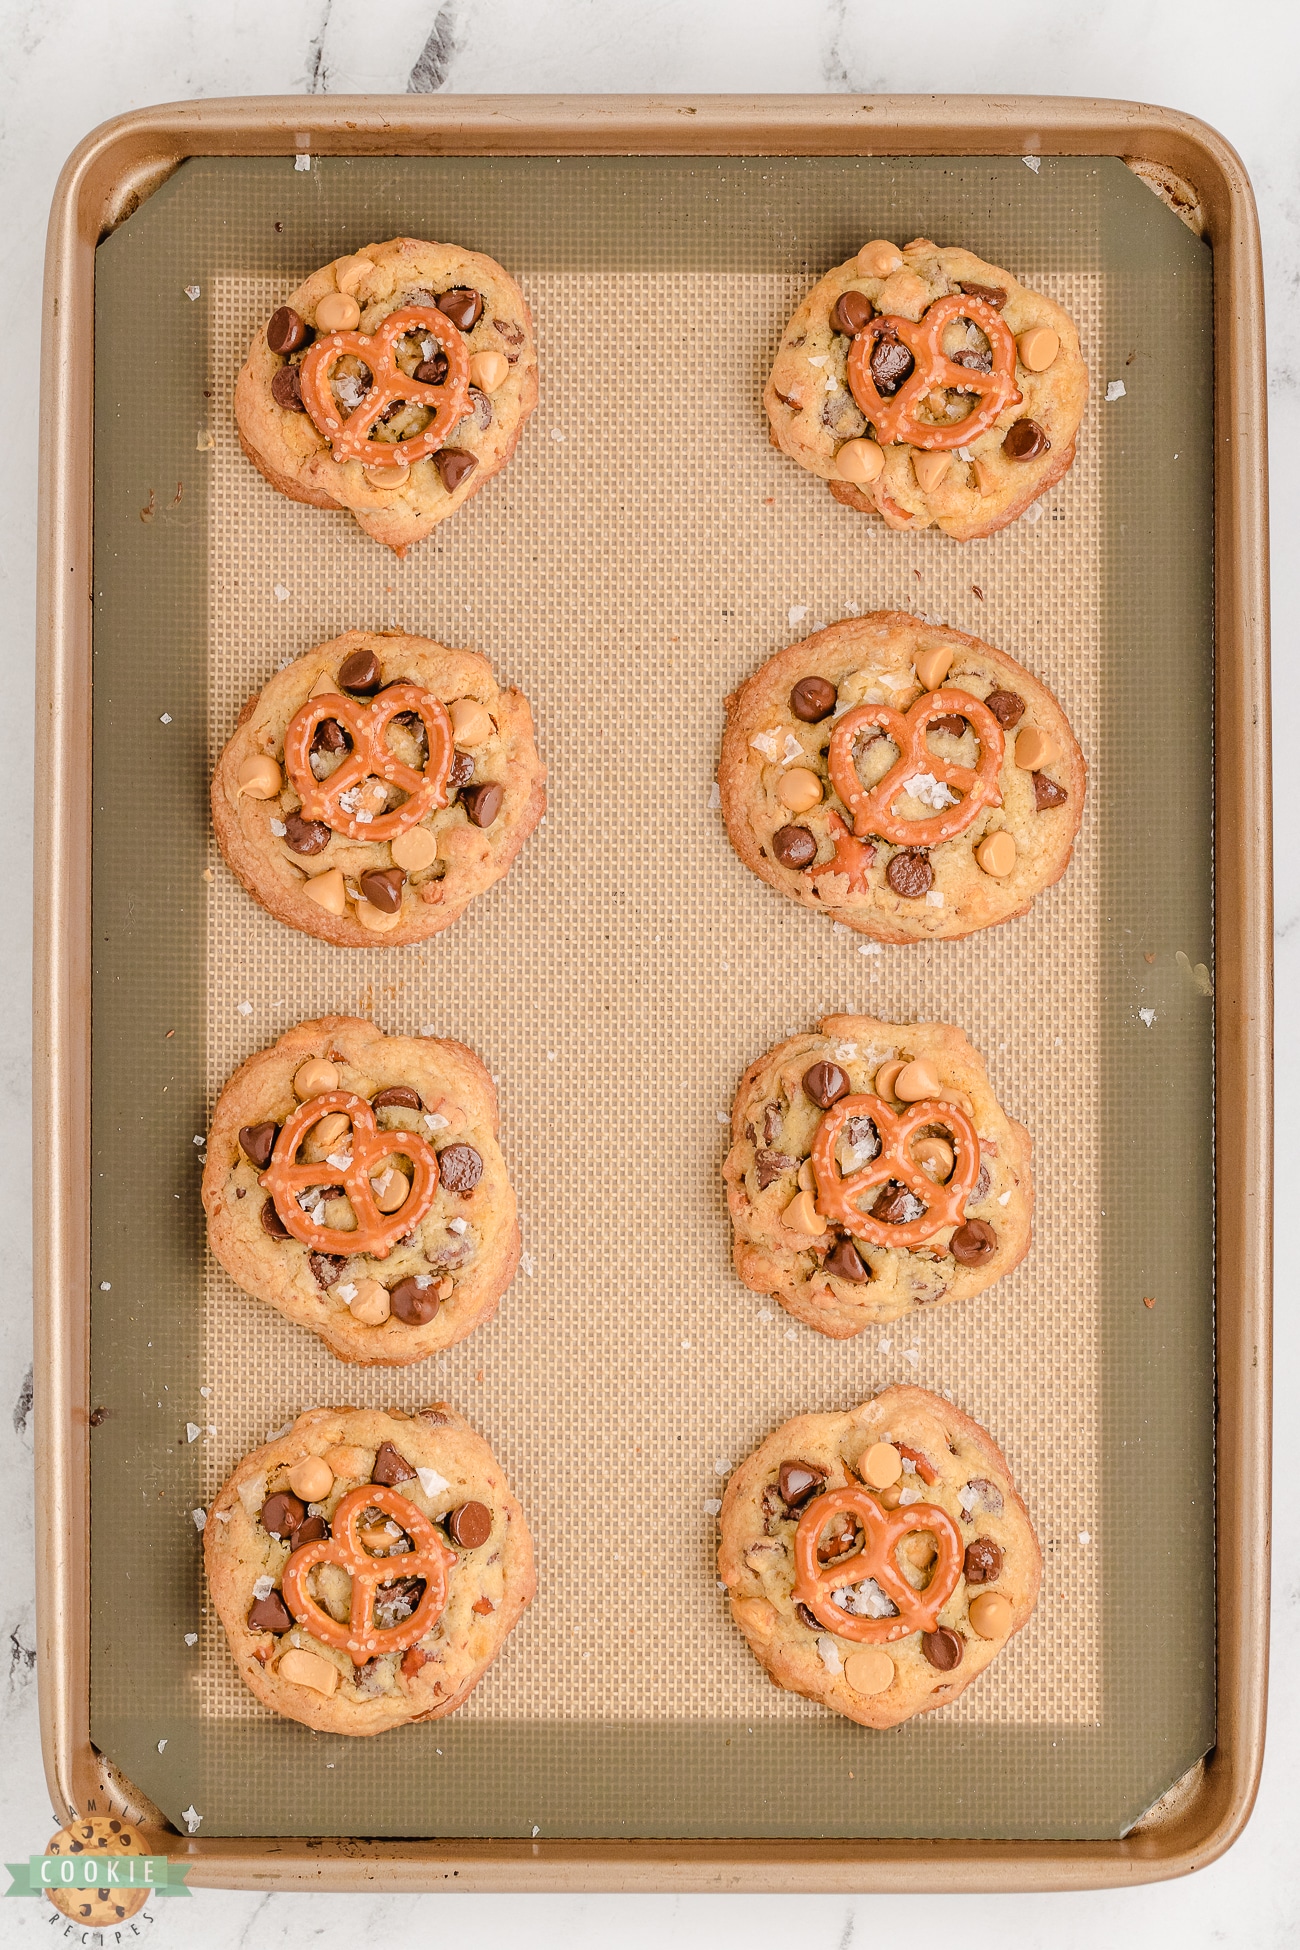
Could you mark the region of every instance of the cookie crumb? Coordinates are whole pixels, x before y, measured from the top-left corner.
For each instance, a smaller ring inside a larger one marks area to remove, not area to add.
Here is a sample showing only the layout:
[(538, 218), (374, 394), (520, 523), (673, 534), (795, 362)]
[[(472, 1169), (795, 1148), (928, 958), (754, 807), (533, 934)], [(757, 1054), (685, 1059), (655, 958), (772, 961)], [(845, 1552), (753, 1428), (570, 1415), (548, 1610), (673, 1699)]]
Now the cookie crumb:
[(1142, 1303), (1146, 1309), (1153, 1309), (1156, 1303), (1155, 1296), (1143, 1296)]

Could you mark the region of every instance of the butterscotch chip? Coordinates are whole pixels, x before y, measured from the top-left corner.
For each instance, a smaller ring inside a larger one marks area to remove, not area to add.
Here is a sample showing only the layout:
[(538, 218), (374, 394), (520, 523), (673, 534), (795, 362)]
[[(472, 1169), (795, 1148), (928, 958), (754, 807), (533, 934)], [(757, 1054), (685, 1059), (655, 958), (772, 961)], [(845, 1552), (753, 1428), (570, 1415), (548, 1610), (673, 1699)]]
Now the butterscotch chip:
[(341, 869), (336, 868), (311, 877), (304, 885), (303, 892), (306, 898), (331, 915), (340, 916), (345, 912), (347, 901), (345, 882)]
[(339, 1670), (331, 1663), (304, 1649), (292, 1647), (283, 1653), (276, 1666), (276, 1676), (283, 1682), (307, 1688), (328, 1697), (337, 1690), (340, 1678)]
[(436, 833), (424, 826), (415, 826), (398, 835), (391, 843), (391, 854), (395, 865), (407, 872), (419, 872), (431, 866), (437, 858), (438, 846)]
[(913, 454), (913, 467), (918, 487), (925, 495), (934, 492), (942, 483), (952, 463), (952, 457), (949, 453), (928, 451)]
[(289, 1473), (290, 1488), (304, 1503), (321, 1502), (327, 1497), (334, 1482), (334, 1472), (321, 1456), (310, 1456), (303, 1459), (292, 1467)]
[(918, 680), (926, 690), (933, 691), (942, 685), (954, 661), (954, 650), (946, 645), (926, 647), (917, 651), (913, 659), (913, 664)]
[(981, 1593), (970, 1601), (969, 1618), (973, 1630), (983, 1639), (1001, 1639), (1012, 1629), (1013, 1613), (1011, 1604), (1001, 1592)]
[(316, 304), (314, 321), (317, 331), (324, 334), (354, 330), (359, 325), (361, 316), (359, 304), (350, 294), (336, 290), (324, 294)]
[(884, 279), (902, 267), (903, 258), (897, 246), (885, 240), (873, 240), (860, 248), (856, 260), (856, 267), (863, 275)]
[(873, 440), (856, 438), (842, 443), (836, 454), (836, 466), (839, 479), (859, 484), (868, 484), (878, 479), (885, 468), (884, 450)]
[(975, 849), (975, 858), (983, 872), (995, 877), (1005, 877), (1013, 871), (1016, 863), (1016, 848), (1014, 838), (1005, 830), (1000, 830), (987, 836)]
[(1027, 725), (1019, 733), (1016, 740), (1015, 759), (1018, 768), (1032, 772), (1055, 761), (1060, 755), (1055, 739), (1037, 727)]
[(299, 1066), (293, 1075), (293, 1086), (295, 1094), (303, 1101), (336, 1090), (340, 1082), (340, 1072), (335, 1064), (323, 1058), (314, 1057)]
[(902, 1473), (902, 1458), (897, 1448), (891, 1443), (881, 1441), (874, 1444), (864, 1453), (859, 1465), (859, 1472), (865, 1481), (875, 1487), (883, 1489), (898, 1481)]
[(776, 788), (777, 796), (783, 805), (793, 812), (805, 812), (821, 802), (823, 795), (822, 783), (817, 775), (806, 767), (796, 766), (782, 776)]
[(1019, 359), (1026, 369), (1035, 373), (1044, 371), (1052, 365), (1060, 350), (1061, 341), (1057, 333), (1048, 327), (1036, 326), (1022, 333), (1017, 341)]
[(893, 1081), (893, 1094), (901, 1101), (910, 1103), (935, 1096), (940, 1088), (940, 1080), (933, 1064), (927, 1058), (909, 1060), (899, 1071)]
[(236, 777), (239, 790), (256, 799), (271, 800), (279, 794), (282, 784), (281, 769), (274, 759), (264, 754), (247, 758), (239, 768)]
[[(900, 1384), (846, 1410), (800, 1414), (774, 1431), (730, 1474), (719, 1517), (718, 1575), (727, 1592), (734, 1621), (774, 1684), (819, 1702), (866, 1727), (887, 1728), (948, 1705), (987, 1668), (1032, 1614), (1041, 1581), (1041, 1554), (1026, 1510), (995, 1440), (962, 1410), (927, 1390)], [(970, 1485), (979, 1482), (983, 1504), (981, 1526), (996, 1526), (1000, 1552), (998, 1592), (974, 1595), (968, 1619), (964, 1553), (974, 1523)], [(845, 1459), (861, 1455), (858, 1471), (878, 1447), (925, 1463), (919, 1503), (894, 1483), (880, 1491), (863, 1485)], [(816, 1489), (798, 1508), (773, 1501), (782, 1462), (793, 1457)], [(996, 1638), (980, 1635), (974, 1609), (993, 1597), (1008, 1606)], [(866, 1582), (870, 1577), (892, 1608), (886, 1620)], [(860, 1593), (868, 1602), (843, 1604), (843, 1592)]]

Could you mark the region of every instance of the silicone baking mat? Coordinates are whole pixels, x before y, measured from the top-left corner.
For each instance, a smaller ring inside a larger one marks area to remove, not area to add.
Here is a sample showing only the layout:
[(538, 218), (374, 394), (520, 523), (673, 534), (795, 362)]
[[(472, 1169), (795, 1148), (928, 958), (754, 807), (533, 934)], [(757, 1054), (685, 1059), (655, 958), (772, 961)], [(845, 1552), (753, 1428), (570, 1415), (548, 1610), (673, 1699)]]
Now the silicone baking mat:
[[(100, 249), (97, 300), (94, 1376), (93, 1707), (95, 1740), (178, 1823), (194, 1808), (206, 1834), (1083, 1836), (1118, 1833), (1212, 1741), (1211, 1107), (1210, 956), (1210, 287), (1208, 253), (1118, 162), (736, 161), (191, 161)], [(775, 650), (842, 615), (904, 607), (984, 636), (1029, 664), (1063, 701), (1090, 761), (1090, 800), (1073, 867), (1026, 919), (967, 941), (882, 949), (781, 901), (739, 867), (712, 801), (723, 696)], [(493, 1324), (418, 1370), (357, 1372), (234, 1286), (205, 1251), (197, 1195), (205, 1117), (230, 1070), (297, 1020), (338, 1009), (471, 1042), (499, 1079), (505, 1153), (523, 1205), (525, 1261)], [(307, 1405), (419, 1403), (451, 1399), (491, 1440), (527, 1510), (538, 1548), (539, 1598), (478, 1691), (453, 1720), (354, 1742), (277, 1721), (242, 1688), (203, 1590), (197, 1521), (236, 1460)], [(1002, 1442), (1045, 1547), (1044, 1593), (1031, 1625), (960, 1702), (886, 1739), (772, 1687), (731, 1625), (712, 1562), (725, 1473), (786, 1415), (855, 1401), (891, 1379), (944, 1389)], [(346, 953), (286, 931), (244, 895), (210, 840), (205, 782), (243, 702), (281, 663), (344, 627), (389, 625), (480, 649), (530, 696), (550, 777), (550, 812), (513, 871), (448, 934), (421, 948)], [(973, 1302), (916, 1314), (843, 1344), (816, 1337), (734, 1278), (720, 1169), (733, 1084), (752, 1056), (830, 1010), (959, 1022), (985, 1054), (999, 1098), (1035, 1138), (1036, 1244), (1018, 1273)], [(1021, 524), (981, 543), (894, 534), (846, 509), (768, 445), (759, 394), (785, 319), (814, 278), (871, 234), (961, 241), (1062, 301), (1078, 322), (1094, 385), (1074, 470)], [(524, 283), (542, 348), (541, 403), (507, 472), (401, 563), (352, 524), (276, 496), (240, 454), (229, 400), (255, 325), (317, 262), (395, 233), (455, 238), (499, 257)]]

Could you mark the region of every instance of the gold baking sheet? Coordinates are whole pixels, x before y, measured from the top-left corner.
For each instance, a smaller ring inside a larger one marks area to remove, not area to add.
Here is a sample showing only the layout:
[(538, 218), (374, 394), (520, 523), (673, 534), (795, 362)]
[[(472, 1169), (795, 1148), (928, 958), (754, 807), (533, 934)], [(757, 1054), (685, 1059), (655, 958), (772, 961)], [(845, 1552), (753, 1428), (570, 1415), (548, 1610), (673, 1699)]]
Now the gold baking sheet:
[[(140, 424), (140, 375), (106, 334), (101, 358), (101, 560), (113, 590), (96, 645), (105, 679), (95, 791), (104, 785), (95, 897), (119, 918), (128, 882), (144, 881), (101, 963), (97, 1019), (120, 1027), (97, 1070), (97, 1397), (114, 1391), (97, 1462), (107, 1489), (144, 1471), (153, 1586), (139, 1600), (165, 1677), (147, 1702), (124, 1662), (110, 1591), (113, 1518), (97, 1516), (94, 1699), (100, 1742), (173, 1816), (186, 1804), (209, 1833), (1114, 1834), (1208, 1744), (1211, 1722), (1209, 1007), (1194, 964), (1210, 960), (1208, 813), (1191, 780), (1209, 761), (1208, 267), (1203, 249), (1117, 163), (190, 163), (101, 251), (101, 335), (114, 304), (143, 302), (163, 342), (146, 415), (165, 417), (181, 475), (164, 477), (156, 429)], [(875, 607), (905, 607), (987, 637), (1052, 685), (1092, 769), (1076, 864), (1028, 919), (965, 942), (873, 950), (781, 901), (739, 867), (711, 802), (723, 694), (774, 651), (823, 623)], [(356, 1373), (236, 1290), (204, 1252), (192, 1208), (206, 1114), (230, 1069), (293, 1022), (334, 1008), (478, 1047), (500, 1082), (504, 1146), (524, 1211), (525, 1264), (493, 1325), (418, 1372)], [(241, 1688), (205, 1606), (190, 1508), (204, 1508), (236, 1458), (303, 1407), (332, 1400), (408, 1406), (444, 1394), (484, 1430), (527, 1509), (538, 1545), (539, 1596), (468, 1706), (452, 1721), (370, 1742), (319, 1739), (273, 1719)], [(962, 1701), (884, 1742), (776, 1691), (730, 1626), (713, 1569), (713, 1505), (734, 1462), (778, 1421), (894, 1379), (945, 1389), (1003, 1444), (1046, 1554), (1043, 1596), (1031, 1626)], [(391, 624), (483, 650), (532, 701), (550, 771), (550, 811), (507, 880), (428, 948), (344, 954), (274, 924), (238, 887), (211, 843), (201, 805), (205, 777), (244, 700), (279, 664), (343, 627)], [(826, 1343), (741, 1287), (731, 1270), (720, 1166), (732, 1087), (749, 1059), (829, 1010), (960, 1022), (987, 1057), (1003, 1105), (1035, 1136), (1036, 1247), (1010, 1281), (964, 1305)], [(985, 542), (892, 535), (834, 502), (767, 444), (758, 396), (782, 325), (812, 278), (870, 233), (959, 238), (1060, 300), (1079, 321), (1095, 392), (1066, 482), (1040, 503), (1041, 515)], [(542, 401), (515, 461), (462, 515), (398, 563), (345, 518), (297, 507), (274, 494), (242, 459), (228, 409), (233, 378), (256, 320), (312, 264), (395, 231), (456, 235), (494, 252), (522, 278), (542, 345)], [(116, 1317), (124, 1227), (143, 1229), (168, 1305), (145, 1338), (155, 1390)], [(167, 864), (142, 873), (154, 845), (121, 753), (125, 717), (169, 809)], [(162, 1209), (141, 1215), (117, 1133), (128, 1096)], [(1176, 388), (1151, 359), (1150, 283), (1186, 348)], [(1137, 1617), (1173, 1648), (1178, 1685), (1146, 1672)], [(176, 1028), (157, 1093), (139, 1049)], [(1162, 1531), (1139, 1519), (1135, 1489), (1170, 1508)], [(1126, 374), (1129, 394), (1106, 405), (1106, 378)]]

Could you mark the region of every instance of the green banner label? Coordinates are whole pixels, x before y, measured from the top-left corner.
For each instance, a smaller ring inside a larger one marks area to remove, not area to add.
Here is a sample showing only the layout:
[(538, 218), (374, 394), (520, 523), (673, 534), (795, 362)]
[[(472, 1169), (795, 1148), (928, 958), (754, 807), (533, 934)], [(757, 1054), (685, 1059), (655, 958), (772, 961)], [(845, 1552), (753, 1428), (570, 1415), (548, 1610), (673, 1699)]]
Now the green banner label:
[(12, 1880), (4, 1895), (38, 1897), (46, 1891), (115, 1888), (126, 1890), (146, 1889), (161, 1897), (190, 1896), (185, 1880), (189, 1865), (174, 1865), (164, 1856), (122, 1855), (110, 1856), (89, 1852), (77, 1855), (31, 1855), (26, 1863), (5, 1863)]

